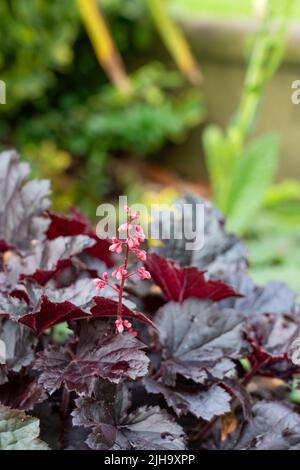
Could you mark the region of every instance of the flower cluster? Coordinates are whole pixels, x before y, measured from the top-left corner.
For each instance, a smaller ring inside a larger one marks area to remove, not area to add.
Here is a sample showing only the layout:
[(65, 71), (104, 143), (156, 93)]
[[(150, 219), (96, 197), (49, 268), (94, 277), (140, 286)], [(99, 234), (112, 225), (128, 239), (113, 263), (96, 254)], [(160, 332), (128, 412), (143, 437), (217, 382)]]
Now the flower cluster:
[(122, 333), (126, 327), (128, 332), (136, 336), (137, 334), (132, 327), (131, 323), (127, 320), (122, 320), (122, 302), (125, 283), (126, 279), (131, 278), (137, 274), (141, 280), (146, 280), (151, 278), (150, 273), (143, 267), (138, 268), (137, 270), (130, 273), (128, 270), (128, 262), (129, 254), (133, 253), (139, 261), (146, 261), (147, 255), (145, 250), (139, 248), (140, 244), (145, 241), (145, 235), (142, 226), (138, 223), (139, 219), (139, 212), (135, 213), (126, 205), (124, 209), (127, 216), (127, 221), (119, 226), (118, 231), (120, 235), (120, 238), (112, 237), (112, 242), (108, 251), (115, 252), (120, 255), (125, 254), (121, 265), (117, 267), (112, 273), (112, 275), (119, 283), (119, 285), (109, 283), (109, 276), (107, 272), (103, 273), (101, 278), (93, 279), (97, 290), (101, 290), (107, 285), (119, 293), (119, 299), (117, 313), (117, 318), (115, 323), (118, 333)]

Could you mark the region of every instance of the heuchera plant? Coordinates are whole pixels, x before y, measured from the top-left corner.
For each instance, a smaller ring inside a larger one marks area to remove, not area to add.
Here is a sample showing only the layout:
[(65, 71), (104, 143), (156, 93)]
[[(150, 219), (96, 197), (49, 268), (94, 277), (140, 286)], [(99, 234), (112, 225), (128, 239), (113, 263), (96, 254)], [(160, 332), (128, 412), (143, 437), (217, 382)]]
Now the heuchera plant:
[[(126, 207), (127, 222), (119, 228), (119, 237), (109, 241), (98, 239), (84, 216), (74, 208), (67, 217), (49, 211), (49, 184), (45, 181), (26, 181), (29, 170), (14, 151), (0, 154), (0, 362), (0, 449), (169, 449), (300, 449), (300, 426), (299, 405), (290, 402), (290, 391), (296, 387), (300, 370), (291, 346), (300, 335), (300, 316), (295, 294), (285, 285), (275, 282), (263, 287), (257, 286), (247, 275), (247, 253), (242, 241), (225, 232), (223, 218), (209, 203), (189, 195), (178, 200), (176, 205), (205, 203), (205, 244), (200, 251), (185, 251), (185, 238), (162, 240), (158, 248), (148, 250), (136, 214)], [(191, 219), (184, 222), (193, 223), (193, 210), (183, 216)], [(162, 228), (167, 219), (162, 216), (157, 222)]]

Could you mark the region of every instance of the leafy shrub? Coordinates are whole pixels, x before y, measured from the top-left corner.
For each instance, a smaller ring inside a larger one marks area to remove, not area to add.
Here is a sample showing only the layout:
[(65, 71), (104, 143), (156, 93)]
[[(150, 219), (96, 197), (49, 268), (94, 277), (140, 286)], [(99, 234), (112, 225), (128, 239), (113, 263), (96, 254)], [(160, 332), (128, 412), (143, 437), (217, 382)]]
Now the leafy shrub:
[(1, 108), (5, 117), (0, 124), (0, 135), (1, 147), (14, 146), (21, 149), (24, 158), (29, 160), (35, 173), (42, 177), (53, 178), (54, 200), (55, 207), (62, 208), (71, 204), (78, 204), (91, 215), (102, 197), (111, 195), (112, 189), (112, 179), (107, 165), (110, 157), (124, 155), (137, 158), (150, 156), (169, 142), (177, 143), (186, 137), (188, 132), (204, 118), (202, 99), (198, 91), (191, 89), (179, 73), (169, 69), (153, 59), (153, 55), (149, 50), (154, 44), (155, 37), (145, 2), (137, 0), (100, 2), (104, 9), (116, 43), (129, 68), (132, 85), (131, 97), (124, 97), (110, 85), (104, 72), (100, 67), (80, 18), (76, 2), (71, 6), (69, 2), (36, 0), (30, 0), (25, 4), (3, 0), (0, 7), (2, 21), (0, 27), (3, 42), (0, 55), (0, 78), (7, 83), (7, 104)]
[[(247, 275), (247, 253), (242, 241), (225, 232), (222, 217), (209, 203), (190, 196), (180, 199), (177, 204), (205, 202), (205, 245), (200, 251), (185, 251), (185, 240), (162, 240), (162, 245), (148, 254), (145, 266), (153, 278), (141, 284), (128, 283), (121, 314), (133, 324), (139, 338), (127, 332), (117, 334), (114, 325), (118, 304), (116, 292), (103, 284), (99, 293), (92, 280), (113, 269), (117, 261), (107, 241), (98, 239), (82, 214), (75, 210), (67, 217), (49, 212), (49, 184), (44, 181), (26, 181), (28, 165), (20, 162), (15, 152), (5, 152), (0, 155), (0, 185), (1, 207), (0, 244), (1, 252), (0, 339), (7, 345), (6, 360), (0, 369), (0, 418), (4, 424), (0, 431), (0, 448), (20, 448), (99, 449), (199, 449), (207, 448), (240, 449), (300, 449), (300, 424), (299, 409), (287, 400), (287, 390), (291, 388), (299, 371), (292, 344), (299, 336), (299, 310), (293, 291), (283, 284), (271, 283), (264, 287), (256, 286)], [(54, 330), (65, 321), (63, 338), (59, 342)], [(5, 423), (9, 419), (14, 425), (14, 432), (8, 435)], [(42, 443), (38, 438), (38, 424), (37, 417), (40, 421)], [(163, 216), (158, 223), (165, 224)], [(20, 426), (20, 420), (28, 425)]]

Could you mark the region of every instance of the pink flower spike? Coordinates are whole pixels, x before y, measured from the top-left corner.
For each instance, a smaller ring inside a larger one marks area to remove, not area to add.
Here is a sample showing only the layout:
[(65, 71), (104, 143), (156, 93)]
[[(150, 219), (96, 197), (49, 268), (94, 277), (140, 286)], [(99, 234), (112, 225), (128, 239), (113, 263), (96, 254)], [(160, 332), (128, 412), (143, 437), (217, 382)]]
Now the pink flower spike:
[(131, 328), (132, 326), (132, 325), (128, 320), (124, 320), (123, 323), (123, 325), (127, 328)]
[(143, 267), (139, 268), (138, 271), (139, 275), (142, 280), (149, 279), (151, 279), (151, 275), (149, 271), (148, 271)]
[(122, 320), (116, 320), (115, 323), (116, 328), (118, 332), (119, 333), (123, 333), (124, 329), (123, 325)]

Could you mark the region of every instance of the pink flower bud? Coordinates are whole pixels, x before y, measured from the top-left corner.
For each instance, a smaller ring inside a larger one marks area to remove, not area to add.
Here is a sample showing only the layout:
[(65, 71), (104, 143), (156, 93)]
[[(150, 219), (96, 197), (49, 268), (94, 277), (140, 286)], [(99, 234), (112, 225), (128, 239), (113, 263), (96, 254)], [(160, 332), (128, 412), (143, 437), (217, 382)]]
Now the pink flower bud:
[(123, 232), (121, 231), (125, 232), (131, 229), (132, 227), (131, 223), (130, 222), (126, 222), (126, 223), (121, 224), (118, 229), (119, 232)]
[(119, 333), (123, 333), (124, 329), (122, 322), (122, 320), (116, 320), (115, 323), (116, 328), (118, 332)]
[(138, 271), (139, 275), (142, 280), (149, 279), (151, 279), (151, 275), (149, 271), (148, 271), (143, 267), (139, 268)]
[(123, 325), (127, 328), (131, 328), (132, 326), (132, 325), (128, 320), (124, 320), (123, 323)]
[(127, 275), (128, 271), (125, 269), (121, 267), (117, 267), (112, 273), (112, 276), (116, 278), (117, 280), (121, 281), (123, 277)]
[(146, 251), (144, 250), (140, 250), (136, 249), (135, 251), (134, 249), (134, 252), (136, 256), (136, 257), (142, 261), (146, 261), (147, 255), (146, 256)]
[(103, 272), (102, 278), (105, 280), (108, 280), (109, 278), (108, 273), (107, 272)]
[(137, 246), (138, 246), (139, 242), (138, 244), (136, 240), (135, 241), (133, 237), (128, 237), (126, 241), (126, 243), (130, 249), (132, 249)]
[(136, 337), (138, 333), (133, 329), (131, 327), (128, 331), (129, 333)]
[(95, 279), (93, 279), (93, 281), (96, 286), (96, 290), (100, 290), (104, 288), (106, 286), (106, 282), (101, 279), (97, 278)]

